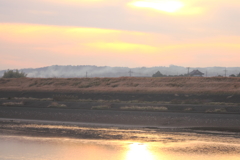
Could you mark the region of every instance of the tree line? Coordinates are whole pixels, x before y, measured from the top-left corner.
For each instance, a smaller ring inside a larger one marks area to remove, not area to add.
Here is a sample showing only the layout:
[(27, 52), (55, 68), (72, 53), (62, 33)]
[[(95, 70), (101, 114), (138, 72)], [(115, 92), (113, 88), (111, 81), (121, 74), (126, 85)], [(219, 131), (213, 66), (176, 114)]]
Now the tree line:
[(27, 74), (23, 72), (19, 72), (18, 70), (13, 71), (15, 70), (9, 70), (5, 71), (2, 77), (3, 78), (22, 78), (27, 77)]

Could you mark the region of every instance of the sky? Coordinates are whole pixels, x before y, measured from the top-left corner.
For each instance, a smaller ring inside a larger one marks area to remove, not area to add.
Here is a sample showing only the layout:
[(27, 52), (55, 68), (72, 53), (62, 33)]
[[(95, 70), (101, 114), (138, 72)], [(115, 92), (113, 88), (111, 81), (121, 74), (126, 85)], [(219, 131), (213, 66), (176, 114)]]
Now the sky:
[(144, 67), (178, 65), (188, 67), (209, 67), (213, 66), (238, 67), (240, 58), (240, 0), (130, 0), (0, 0), (0, 70), (8, 69), (33, 68), (42, 67), (52, 65), (88, 65), (107, 66), (130, 67)]

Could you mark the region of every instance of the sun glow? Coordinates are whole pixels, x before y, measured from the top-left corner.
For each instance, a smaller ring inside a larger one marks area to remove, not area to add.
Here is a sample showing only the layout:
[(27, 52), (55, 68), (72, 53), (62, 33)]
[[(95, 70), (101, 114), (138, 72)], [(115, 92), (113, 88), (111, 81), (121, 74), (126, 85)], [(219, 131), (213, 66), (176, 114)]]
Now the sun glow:
[(130, 145), (129, 146), (129, 150), (126, 156), (125, 160), (155, 160), (155, 159), (151, 152), (147, 149), (147, 145), (145, 144), (134, 143)]
[(144, 0), (140, 1), (136, 1), (129, 4), (136, 7), (147, 8), (149, 8), (162, 11), (172, 13), (172, 12), (176, 12), (177, 11), (183, 7), (184, 7), (184, 4), (182, 2), (174, 0), (149, 0), (151, 1), (147, 0)]

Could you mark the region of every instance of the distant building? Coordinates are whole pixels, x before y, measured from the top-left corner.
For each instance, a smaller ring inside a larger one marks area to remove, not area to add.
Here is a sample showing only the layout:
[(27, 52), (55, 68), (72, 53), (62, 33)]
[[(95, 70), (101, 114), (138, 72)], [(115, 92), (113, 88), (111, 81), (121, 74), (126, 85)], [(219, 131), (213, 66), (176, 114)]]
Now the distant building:
[(156, 72), (156, 73), (151, 76), (153, 77), (164, 77), (164, 75), (159, 71)]
[(188, 76), (197, 77), (203, 77), (204, 73), (203, 73), (198, 70), (194, 70), (188, 74), (190, 75)]

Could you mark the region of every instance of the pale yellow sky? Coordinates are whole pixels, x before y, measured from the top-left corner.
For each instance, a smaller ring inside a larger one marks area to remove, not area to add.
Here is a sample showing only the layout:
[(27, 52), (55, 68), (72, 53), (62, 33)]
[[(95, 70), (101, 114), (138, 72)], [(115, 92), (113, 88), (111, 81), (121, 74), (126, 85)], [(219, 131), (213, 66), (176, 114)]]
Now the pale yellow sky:
[(228, 67), (239, 66), (240, 52), (240, 1), (232, 0), (227, 1), (219, 0), (126, 0), (33, 0), (0, 0), (0, 69), (27, 68), (33, 68), (51, 65), (87, 65), (141, 67), (177, 65), (196, 67), (219, 66), (224, 66)]

